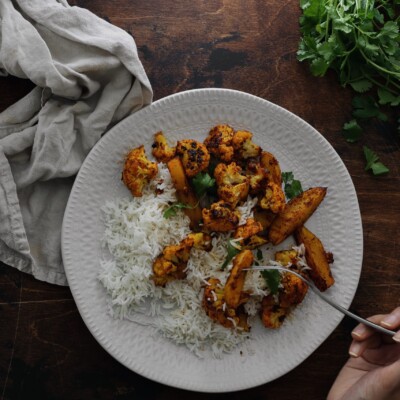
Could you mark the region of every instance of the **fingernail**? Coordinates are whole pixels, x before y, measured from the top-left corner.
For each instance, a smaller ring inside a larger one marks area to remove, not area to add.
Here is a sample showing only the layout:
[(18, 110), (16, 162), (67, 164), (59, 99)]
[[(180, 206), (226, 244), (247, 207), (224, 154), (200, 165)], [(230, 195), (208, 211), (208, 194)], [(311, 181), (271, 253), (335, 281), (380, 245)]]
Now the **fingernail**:
[(393, 340), (395, 340), (395, 341), (400, 343), (400, 331), (398, 332), (393, 336)]
[(364, 325), (360, 325), (352, 331), (352, 335), (358, 337), (358, 338), (362, 338), (362, 337), (366, 331), (366, 327)]
[(393, 315), (388, 315), (388, 316), (384, 318), (381, 322), (381, 324), (386, 326), (389, 327), (390, 327), (397, 322), (397, 317)]
[(350, 356), (355, 358), (359, 357), (360, 347), (361, 346), (357, 343), (353, 343), (350, 348), (349, 350), (349, 354)]

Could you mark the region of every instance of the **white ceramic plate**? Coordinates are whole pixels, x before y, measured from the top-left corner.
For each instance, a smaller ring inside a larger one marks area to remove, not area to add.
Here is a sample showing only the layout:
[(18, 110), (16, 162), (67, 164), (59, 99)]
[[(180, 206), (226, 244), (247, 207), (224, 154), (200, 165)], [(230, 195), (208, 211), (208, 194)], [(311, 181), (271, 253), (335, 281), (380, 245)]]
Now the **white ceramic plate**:
[(101, 250), (100, 244), (103, 232), (100, 209), (107, 200), (127, 195), (126, 189), (120, 181), (123, 156), (130, 148), (145, 144), (149, 153), (154, 132), (162, 130), (171, 141), (185, 137), (203, 140), (211, 127), (221, 123), (228, 123), (236, 129), (245, 129), (253, 132), (255, 142), (274, 154), (280, 162), (283, 171), (293, 171), (305, 189), (312, 186), (328, 186), (326, 198), (306, 225), (319, 236), (328, 250), (333, 252), (335, 260), (332, 270), (337, 283), (325, 293), (345, 307), (350, 305), (357, 287), (362, 264), (363, 240), (360, 213), (354, 186), (344, 164), (329, 143), (310, 125), (286, 110), (260, 98), (237, 91), (221, 89), (201, 89), (176, 94), (158, 101), (122, 121), (105, 135), (93, 149), (85, 161), (76, 179), (65, 214), (62, 235), (63, 258), (69, 284), (80, 313), (90, 331), (101, 345), (115, 358), (133, 371), (161, 383), (189, 390), (209, 392), (226, 392), (250, 388), (270, 381), (285, 374), (305, 360), (329, 335), (341, 321), (342, 315), (311, 293), (278, 331), (267, 330), (259, 324), (252, 328), (252, 338), (241, 355), (241, 348), (221, 359), (199, 359), (185, 347), (177, 345), (151, 332), (150, 328), (127, 321), (115, 320), (107, 314), (106, 292), (97, 279), (100, 264)]

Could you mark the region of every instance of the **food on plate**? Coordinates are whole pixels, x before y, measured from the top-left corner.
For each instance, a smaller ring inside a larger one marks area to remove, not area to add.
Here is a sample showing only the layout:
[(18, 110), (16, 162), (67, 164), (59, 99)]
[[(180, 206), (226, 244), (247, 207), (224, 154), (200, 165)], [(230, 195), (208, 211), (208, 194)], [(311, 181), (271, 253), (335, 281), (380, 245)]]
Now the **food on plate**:
[(296, 241), (299, 245), (303, 243), (305, 250), (305, 257), (308, 267), (310, 268), (307, 272), (318, 289), (322, 292), (326, 290), (334, 284), (334, 279), (331, 272), (330, 265), (333, 261), (332, 253), (326, 252), (322, 243), (317, 236), (304, 226), (302, 226), (296, 230), (294, 234)]
[(251, 251), (246, 249), (241, 251), (233, 260), (233, 265), (226, 283), (224, 289), (224, 296), (226, 303), (228, 307), (236, 309), (239, 305), (243, 303), (243, 299), (244, 295), (243, 290), (246, 274), (245, 268), (250, 268), (254, 261), (254, 257)]
[(220, 199), (225, 201), (234, 209), (240, 201), (244, 201), (247, 197), (249, 190), (249, 182), (247, 177), (242, 172), (242, 168), (234, 162), (227, 165), (223, 163), (219, 163), (214, 170), (214, 176), (216, 180), (218, 188), (218, 195)]
[(173, 184), (176, 190), (176, 196), (179, 202), (188, 206), (184, 210), (185, 214), (190, 218), (192, 230), (193, 229), (197, 230), (199, 223), (201, 219), (201, 208), (199, 207), (198, 200), (195, 195), (190, 185), (183, 166), (181, 161), (179, 157), (175, 157), (166, 164), (170, 173)]
[(209, 166), (210, 155), (205, 145), (195, 140), (189, 139), (185, 139), (177, 143), (176, 154), (179, 155), (187, 177), (191, 178), (203, 171)]
[(122, 179), (124, 183), (135, 197), (141, 197), (144, 186), (157, 175), (158, 169), (157, 163), (148, 160), (146, 156), (144, 146), (142, 145), (131, 150), (126, 157), (122, 175)]
[(186, 277), (186, 269), (190, 254), (192, 248), (200, 248), (207, 251), (211, 250), (211, 239), (209, 235), (204, 233), (199, 232), (197, 233), (191, 233), (177, 245), (170, 245), (165, 247), (162, 252), (155, 260), (153, 264), (153, 273), (152, 278), (156, 285), (161, 286), (165, 286), (166, 283), (176, 279), (182, 279)]
[(232, 210), (230, 204), (223, 200), (213, 203), (210, 208), (203, 208), (202, 212), (203, 224), (204, 229), (210, 232), (228, 232), (234, 230), (238, 226), (240, 219), (240, 212), (237, 210)]
[(171, 147), (169, 146), (165, 137), (163, 133), (161, 131), (157, 133), (156, 133), (154, 137), (154, 141), (152, 145), (152, 154), (156, 159), (159, 162), (167, 163), (169, 161), (174, 157), (176, 152), (176, 148), (175, 147)]
[[(279, 328), (294, 308), (302, 302), (308, 290), (307, 284), (294, 274), (288, 273), (282, 273), (281, 286), (276, 297), (270, 294), (264, 297), (262, 301), (262, 307), (261, 318), (265, 327), (275, 329)], [(292, 249), (290, 250), (280, 251), (276, 253), (275, 260), (280, 264), (301, 274), (303, 273), (299, 262), (298, 252)]]
[[(141, 315), (165, 337), (177, 343), (183, 343), (198, 355), (207, 348), (216, 356), (229, 352), (249, 337), (252, 325), (258, 320), (263, 327), (278, 329), (307, 295), (307, 285), (290, 273), (250, 269), (254, 265), (278, 265), (311, 277), (322, 292), (334, 284), (329, 264), (334, 260), (316, 236), (304, 226), (326, 195), (326, 188), (318, 187), (310, 188), (288, 201), (285, 184), (279, 163), (274, 154), (261, 148), (253, 139), (253, 134), (247, 130), (236, 130), (225, 123), (211, 128), (203, 140), (184, 137), (173, 147), (168, 144), (168, 136), (160, 131), (155, 134), (151, 154), (156, 161), (146, 158), (144, 144), (128, 152), (121, 178), (133, 196), (107, 203), (104, 208), (105, 245), (111, 255), (111, 260), (103, 261), (100, 279), (109, 294), (113, 316), (135, 320)], [(293, 234), (297, 241), (276, 246)]]
[(324, 198), (328, 189), (324, 187), (313, 187), (301, 193), (286, 204), (284, 209), (278, 215), (271, 224), (269, 231), (269, 240), (275, 245), (279, 244), (295, 231), (295, 230), (303, 225), (317, 208)]

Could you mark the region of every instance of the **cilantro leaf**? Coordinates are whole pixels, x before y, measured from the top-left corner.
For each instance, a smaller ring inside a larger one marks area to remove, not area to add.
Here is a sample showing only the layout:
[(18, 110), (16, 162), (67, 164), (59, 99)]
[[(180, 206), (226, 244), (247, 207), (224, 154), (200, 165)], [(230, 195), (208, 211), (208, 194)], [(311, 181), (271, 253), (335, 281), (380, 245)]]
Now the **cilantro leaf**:
[(166, 219), (176, 215), (178, 209), (188, 209), (193, 208), (192, 206), (179, 202), (175, 202), (177, 203), (174, 203), (164, 211), (163, 216)]
[(344, 124), (343, 131), (343, 135), (348, 142), (353, 143), (357, 141), (361, 138), (362, 133), (362, 129), (358, 123), (355, 119), (353, 119), (347, 123)]
[(379, 175), (384, 174), (389, 172), (389, 170), (384, 164), (379, 161), (379, 157), (376, 153), (366, 146), (364, 146), (363, 149), (366, 162), (365, 170), (369, 170), (371, 169), (373, 174), (375, 175)]
[(282, 172), (282, 177), (284, 185), (284, 189), (286, 197), (289, 200), (295, 197), (301, 193), (303, 192), (302, 186), (300, 181), (295, 179), (294, 180), (294, 176), (293, 172), (289, 171), (290, 172)]
[(232, 240), (228, 240), (227, 249), (227, 255), (225, 260), (221, 267), (221, 270), (223, 270), (228, 266), (231, 261), (241, 250), (241, 248), (239, 244)]
[(278, 291), (281, 278), (281, 276), (278, 270), (265, 270), (260, 272), (265, 281), (271, 293), (272, 294), (276, 294)]
[(207, 172), (199, 172), (192, 180), (192, 185), (197, 197), (197, 198), (201, 198), (208, 190), (215, 187), (215, 179), (210, 176)]

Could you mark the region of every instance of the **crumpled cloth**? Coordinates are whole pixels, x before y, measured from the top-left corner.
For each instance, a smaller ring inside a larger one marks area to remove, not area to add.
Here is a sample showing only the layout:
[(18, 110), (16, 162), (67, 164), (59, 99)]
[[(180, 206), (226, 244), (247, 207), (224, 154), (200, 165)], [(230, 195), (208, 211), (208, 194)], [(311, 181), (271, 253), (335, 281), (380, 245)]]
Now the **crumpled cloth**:
[(64, 211), (75, 176), (88, 153), (94, 145), (110, 127), (128, 115), (152, 102), (152, 89), (139, 58), (134, 40), (128, 33), (112, 25), (84, 9), (70, 6), (65, 0), (0, 0), (0, 76), (9, 74), (22, 78), (30, 79), (36, 86), (29, 94), (0, 114), (0, 260), (24, 272), (33, 274), (37, 279), (61, 285), (67, 285), (61, 254), (61, 230)]

